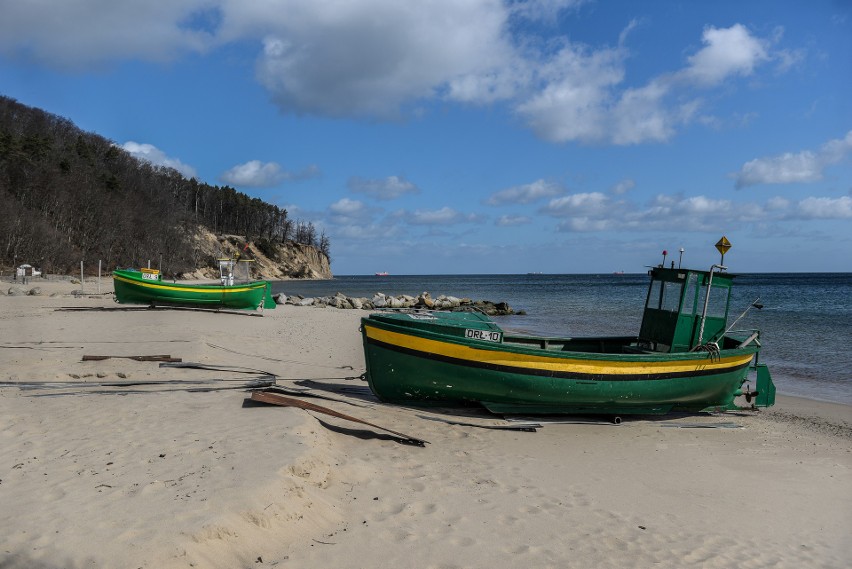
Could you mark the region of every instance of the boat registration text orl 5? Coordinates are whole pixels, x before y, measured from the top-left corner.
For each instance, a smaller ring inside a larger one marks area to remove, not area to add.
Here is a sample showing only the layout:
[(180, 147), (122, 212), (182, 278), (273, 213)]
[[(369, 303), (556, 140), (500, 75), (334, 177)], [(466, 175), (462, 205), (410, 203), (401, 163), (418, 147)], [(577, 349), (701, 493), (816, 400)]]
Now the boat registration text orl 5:
[(142, 268), (140, 270), (142, 278), (146, 280), (157, 281), (159, 280), (159, 269), (154, 269)]

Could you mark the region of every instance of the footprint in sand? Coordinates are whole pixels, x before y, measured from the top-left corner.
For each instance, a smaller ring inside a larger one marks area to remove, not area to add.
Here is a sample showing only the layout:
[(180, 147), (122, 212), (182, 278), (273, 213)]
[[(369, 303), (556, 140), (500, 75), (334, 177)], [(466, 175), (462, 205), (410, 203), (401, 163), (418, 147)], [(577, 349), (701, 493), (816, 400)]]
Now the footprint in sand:
[(469, 547), (474, 545), (478, 542), (475, 539), (465, 536), (461, 537), (455, 537), (450, 540), (450, 544), (457, 547)]
[(429, 515), (434, 514), (437, 509), (437, 505), (433, 503), (416, 503), (412, 505), (413, 512), (417, 515)]
[(404, 503), (400, 503), (390, 508), (390, 510), (386, 513), (393, 516), (398, 515), (404, 511), (407, 506), (408, 505)]
[(243, 518), (247, 520), (250, 523), (261, 528), (268, 529), (271, 527), (271, 523), (269, 517), (263, 513), (257, 512), (246, 512), (242, 514)]
[(222, 540), (235, 537), (236, 535), (233, 530), (222, 526), (206, 526), (199, 532), (192, 536), (192, 540), (198, 543), (203, 543), (207, 541), (218, 540)]
[(397, 543), (416, 541), (419, 537), (414, 533), (402, 528), (382, 532), (381, 535), (383, 540), (391, 541)]

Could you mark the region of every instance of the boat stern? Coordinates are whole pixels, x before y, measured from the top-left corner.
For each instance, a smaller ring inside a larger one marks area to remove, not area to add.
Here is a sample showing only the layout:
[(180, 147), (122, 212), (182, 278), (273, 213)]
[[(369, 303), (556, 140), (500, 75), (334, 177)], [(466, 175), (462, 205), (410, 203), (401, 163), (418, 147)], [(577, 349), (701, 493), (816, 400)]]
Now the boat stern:
[[(751, 390), (751, 382), (752, 378), (750, 373), (743, 379), (741, 387), (732, 393), (730, 404), (720, 407), (713, 407), (703, 410), (709, 412), (735, 410), (755, 410), (759, 408), (767, 408), (775, 405), (776, 389), (767, 365), (763, 364), (756, 364), (749, 368), (754, 374), (753, 378), (755, 389)], [(741, 398), (745, 399), (745, 405), (741, 404)]]
[(264, 298), (263, 303), (261, 309), (274, 309), (278, 306), (271, 294), (271, 283), (267, 281), (266, 284)]
[[(754, 400), (753, 407), (769, 407), (775, 404), (776, 389), (767, 365), (765, 364), (756, 364), (756, 390), (753, 395)], [(747, 401), (750, 399), (747, 396)]]

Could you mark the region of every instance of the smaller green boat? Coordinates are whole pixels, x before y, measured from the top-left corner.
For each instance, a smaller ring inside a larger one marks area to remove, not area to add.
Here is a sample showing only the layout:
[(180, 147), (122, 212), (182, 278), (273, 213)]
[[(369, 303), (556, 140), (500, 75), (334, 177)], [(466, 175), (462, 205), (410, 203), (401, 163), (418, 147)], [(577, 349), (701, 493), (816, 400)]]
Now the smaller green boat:
[[(694, 412), (743, 408), (734, 400), (742, 395), (753, 408), (773, 406), (776, 391), (767, 367), (756, 360), (760, 349), (759, 330), (734, 331), (727, 324), (731, 289), (734, 278), (723, 265), (713, 265), (709, 271), (660, 267), (652, 267), (643, 318), (638, 336), (557, 338), (510, 335), (484, 314), (427, 311), (374, 313), (363, 319), (361, 327), (369, 387), (384, 402), (420, 406), (481, 405), (496, 413), (547, 414), (663, 414), (674, 411)], [(756, 390), (747, 385), (750, 373), (754, 373)]]
[(117, 302), (128, 304), (165, 305), (252, 310), (273, 309), (277, 306), (271, 295), (271, 284), (267, 281), (252, 281), (238, 282), (234, 276), (234, 269), (238, 266), (244, 266), (248, 275), (248, 264), (252, 260), (219, 259), (221, 276), (219, 284), (191, 284), (163, 281), (161, 273), (157, 269), (121, 270), (113, 271), (115, 297)]

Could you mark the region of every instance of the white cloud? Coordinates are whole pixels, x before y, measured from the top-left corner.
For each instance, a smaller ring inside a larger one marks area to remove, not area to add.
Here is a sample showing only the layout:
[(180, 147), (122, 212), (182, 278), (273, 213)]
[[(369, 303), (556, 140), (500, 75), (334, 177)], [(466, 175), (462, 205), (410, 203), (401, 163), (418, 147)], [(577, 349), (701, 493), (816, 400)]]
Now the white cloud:
[(362, 202), (347, 198), (343, 198), (329, 205), (327, 216), (328, 220), (331, 225), (336, 227), (349, 226), (367, 226), (373, 223), (374, 214), (380, 213), (380, 210), (369, 208)]
[(48, 19), (40, 2), (5, 2), (0, 27), (0, 53), (65, 69), (79, 69), (132, 58), (163, 61), (232, 44), (257, 45), (256, 77), (282, 112), (335, 117), (363, 117), (394, 120), (425, 103), (446, 101), (469, 104), (504, 102), (539, 138), (554, 142), (633, 144), (671, 140), (683, 126), (697, 120), (699, 105), (694, 89), (730, 88), (732, 78), (751, 76), (764, 63), (777, 60), (781, 71), (793, 65), (802, 54), (773, 49), (781, 35), (761, 39), (739, 23), (726, 28), (707, 27), (702, 33), (702, 48), (687, 58), (681, 69), (662, 71), (643, 84), (628, 84), (627, 64), (638, 55), (628, 50), (628, 35), (638, 24), (631, 20), (619, 34), (614, 33), (615, 46), (582, 44), (563, 36), (548, 35), (549, 25), (585, 4), (585, 0), (528, 1), (490, 0), (403, 2), (396, 0), (265, 0), (251, 3), (240, 0), (128, 0), (120, 2), (58, 2), (51, 5)]
[(191, 166), (185, 164), (178, 159), (167, 156), (164, 152), (151, 144), (129, 141), (119, 146), (136, 158), (146, 161), (157, 166), (172, 168), (176, 170), (188, 178), (192, 178), (197, 176), (196, 170)]
[(612, 211), (613, 201), (607, 196), (598, 192), (580, 193), (553, 199), (546, 206), (542, 208), (541, 212), (557, 217), (575, 217), (592, 214), (601, 215)]
[(648, 141), (665, 142), (675, 136), (678, 128), (695, 120), (712, 126), (717, 121), (712, 117), (698, 115), (702, 102), (689, 89), (709, 89), (719, 85), (736, 75), (750, 76), (758, 66), (771, 58), (769, 51), (771, 41), (753, 36), (743, 24), (735, 24), (729, 28), (706, 28), (702, 36), (705, 47), (687, 59), (687, 65), (682, 69), (669, 73), (662, 73), (643, 86), (625, 88), (612, 109), (611, 117), (613, 123), (610, 129), (612, 140), (615, 144), (637, 144)]
[(205, 52), (213, 43), (213, 31), (197, 24), (200, 18), (212, 8), (210, 0), (123, 0), (119, 2), (94, 2), (74, 1), (52, 2), (2, 2), (2, 17), (0, 21), (0, 54), (21, 57), (54, 67), (78, 69), (126, 58), (137, 58), (153, 61), (166, 61), (186, 52)]
[(409, 223), (417, 225), (450, 225), (458, 223), (463, 220), (463, 215), (459, 212), (446, 206), (437, 210), (417, 210), (407, 216), (406, 217)]
[[(700, 100), (694, 96), (694, 89), (711, 89), (736, 76), (750, 76), (759, 65), (781, 56), (770, 53), (771, 41), (754, 36), (742, 24), (735, 24), (728, 28), (706, 28), (702, 37), (705, 47), (687, 59), (687, 64), (679, 70), (660, 74), (639, 86), (625, 86), (626, 63), (630, 53), (620, 41), (618, 48), (602, 48), (595, 50), (576, 44), (568, 44), (549, 60), (541, 56), (539, 61), (533, 64), (540, 87), (529, 98), (517, 103), (516, 110), (539, 137), (554, 142), (578, 141), (590, 143), (638, 144), (649, 141), (662, 142), (672, 139), (679, 128), (699, 118)], [(622, 40), (636, 23), (632, 22), (622, 34)]]
[(852, 131), (849, 131), (843, 139), (835, 139), (828, 142), (823, 145), (820, 150), (820, 157), (823, 162), (827, 164), (833, 164), (838, 163), (844, 159), (852, 150)]
[(844, 138), (832, 140), (826, 143), (817, 151), (804, 150), (798, 153), (785, 153), (778, 156), (754, 159), (744, 164), (739, 172), (735, 175), (737, 188), (741, 188), (761, 184), (807, 183), (823, 180), (823, 172), (826, 167), (843, 161), (852, 151), (852, 131), (849, 131)]
[(808, 151), (804, 151), (796, 154), (788, 153), (775, 157), (755, 159), (744, 164), (737, 178), (737, 188), (760, 184), (777, 184), (801, 182), (813, 182), (822, 179), (821, 167), (815, 153)]
[(365, 210), (364, 204), (362, 202), (355, 200), (351, 200), (347, 198), (343, 198), (333, 203), (329, 207), (329, 209), (332, 213), (340, 215), (348, 215), (359, 214)]
[(689, 64), (681, 73), (683, 77), (702, 85), (709, 86), (716, 85), (733, 75), (747, 76), (752, 74), (756, 66), (770, 59), (766, 41), (754, 37), (743, 24), (735, 24), (728, 28), (706, 27), (702, 36), (704, 47), (688, 59)]
[(263, 163), (258, 160), (252, 160), (250, 161), (233, 167), (222, 174), (220, 178), (223, 182), (237, 186), (244, 187), (269, 187), (275, 185), (284, 179), (284, 175), (279, 164), (273, 162)]
[(612, 110), (610, 119), (613, 123), (611, 134), (612, 142), (619, 145), (638, 144), (647, 141), (663, 142), (672, 138), (676, 133), (678, 127), (690, 122), (698, 109), (698, 101), (690, 100), (677, 104), (668, 102), (667, 97), (672, 90), (662, 82), (652, 82), (644, 87), (635, 89), (627, 89)]
[(733, 205), (730, 200), (716, 200), (702, 196), (693, 196), (676, 201), (673, 208), (674, 213), (703, 216), (722, 215), (729, 215), (732, 211)]
[(402, 105), (434, 97), (452, 81), (465, 76), (499, 68), (502, 61), (513, 53), (504, 33), (508, 12), (499, 0), (477, 0), (461, 3), (454, 0), (439, 0), (427, 3), (386, 0), (306, 2), (278, 0), (253, 7), (244, 2), (229, 2), (226, 11), (229, 28), (237, 36), (262, 33), (264, 48), (257, 65), (257, 79), (271, 94), (276, 104), (286, 111), (329, 116), (368, 116), (388, 119), (399, 116)]
[[(332, 240), (355, 241), (362, 243), (371, 241), (377, 244), (386, 239), (399, 239), (404, 232), (398, 220), (391, 216), (384, 216), (384, 209), (369, 206), (363, 202), (344, 197), (330, 204), (324, 212), (315, 212), (314, 218), (318, 217), (323, 219), (327, 228), (327, 232)], [(341, 243), (341, 247), (346, 248), (347, 244)]]
[(675, 222), (674, 227), (687, 226), (694, 230), (722, 229), (732, 223), (756, 223), (795, 219), (803, 220), (814, 219), (852, 219), (852, 196), (843, 196), (838, 198), (820, 197), (810, 197), (794, 203), (787, 199), (779, 197), (770, 198), (763, 203), (747, 202), (737, 202), (725, 199), (715, 199), (703, 196), (658, 195), (647, 208), (633, 207), (631, 212), (624, 217), (625, 228), (640, 229), (644, 223), (648, 229), (671, 225), (671, 219)]
[(349, 179), (347, 185), (351, 191), (365, 194), (380, 200), (393, 200), (405, 194), (417, 194), (421, 190), (413, 183), (400, 176), (392, 176), (382, 179), (366, 179), (355, 176)]
[(571, 9), (577, 9), (591, 0), (529, 0), (525, 2), (516, 2), (509, 4), (510, 9), (514, 15), (533, 21), (542, 21), (548, 23), (553, 23), (561, 12)]
[(613, 219), (594, 219), (581, 216), (568, 219), (559, 223), (556, 229), (561, 232), (599, 232), (612, 230), (613, 229), (618, 229)]
[(766, 205), (768, 211), (782, 211), (787, 209), (790, 205), (790, 201), (787, 199), (779, 196), (775, 196), (767, 200)]
[(475, 104), (486, 104), (513, 99), (530, 84), (534, 75), (534, 71), (527, 61), (516, 55), (508, 54), (504, 60), (495, 65), (484, 67), (479, 70), (452, 78), (447, 82), (445, 98), (457, 102)]
[(625, 90), (612, 110), (612, 119), (616, 125), (613, 131), (613, 141), (619, 144), (634, 144), (645, 140), (664, 141), (670, 138), (674, 134), (676, 123), (669, 109), (663, 106), (662, 101), (669, 92), (668, 87), (659, 82), (652, 82), (643, 87)]
[(797, 204), (798, 216), (808, 219), (852, 219), (852, 197), (847, 196), (843, 196), (838, 198), (816, 197), (810, 197), (803, 200)]
[(219, 178), (225, 183), (241, 187), (272, 187), (284, 181), (301, 180), (319, 176), (319, 169), (315, 166), (310, 166), (299, 172), (291, 172), (284, 169), (278, 164), (274, 162), (264, 163), (258, 160), (253, 160), (233, 167), (222, 174)]
[(492, 205), (517, 204), (525, 204), (533, 202), (546, 197), (550, 197), (558, 195), (564, 192), (563, 188), (556, 183), (543, 180), (538, 180), (531, 183), (512, 187), (496, 192), (486, 199), (485, 203)]
[(627, 178), (620, 181), (614, 185), (610, 189), (610, 193), (617, 195), (623, 195), (627, 193), (634, 188), (636, 184), (634, 180)]
[(372, 225), (351, 225), (334, 227), (331, 233), (333, 238), (344, 240), (355, 240), (361, 242), (374, 242), (374, 247), (380, 247), (384, 244), (383, 241), (389, 239), (395, 239), (401, 235), (401, 231), (399, 227), (395, 226)]
[(606, 49), (592, 51), (582, 46), (569, 44), (564, 46), (551, 60), (539, 63), (537, 76), (540, 84), (532, 95), (516, 104), (516, 111), (539, 137), (554, 142), (573, 140), (592, 142), (606, 139), (608, 132), (608, 112), (613, 100), (615, 89), (624, 79), (624, 51), (617, 49)]
[(532, 221), (530, 217), (521, 215), (503, 215), (495, 221), (495, 225), (504, 227), (530, 224)]
[(706, 196), (691, 196), (659, 194), (645, 204), (632, 203), (624, 200), (616, 200), (601, 193), (594, 192), (569, 195), (555, 199), (540, 210), (543, 214), (559, 219), (558, 230), (564, 232), (645, 231), (667, 230), (682, 231), (686, 226), (692, 231), (723, 231), (733, 223), (742, 225), (796, 218), (819, 217), (830, 218), (830, 205), (835, 207), (834, 218), (845, 217), (847, 211), (852, 198), (844, 198), (827, 202), (823, 199), (809, 199), (793, 207), (789, 201), (779, 198), (772, 198), (764, 204), (710, 198)]
[(463, 223), (477, 223), (485, 220), (482, 216), (475, 214), (465, 214), (447, 206), (436, 210), (422, 209), (418, 209), (412, 212), (405, 210), (400, 210), (394, 213), (392, 217), (402, 220), (411, 225), (438, 226), (446, 226), (455, 225)]
[(782, 74), (798, 66), (806, 60), (806, 52), (802, 49), (783, 49), (776, 51), (774, 58), (776, 62), (776, 69), (779, 74)]

